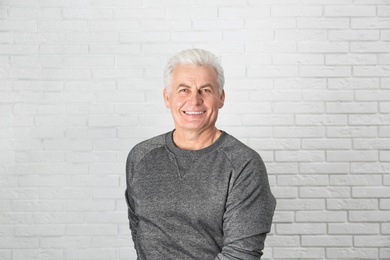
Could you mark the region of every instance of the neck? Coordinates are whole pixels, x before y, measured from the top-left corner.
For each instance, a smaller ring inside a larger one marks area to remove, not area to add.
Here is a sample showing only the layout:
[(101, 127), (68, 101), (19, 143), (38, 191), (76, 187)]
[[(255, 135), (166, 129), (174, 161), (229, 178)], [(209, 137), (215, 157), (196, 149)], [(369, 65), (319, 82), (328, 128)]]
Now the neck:
[(211, 145), (220, 137), (221, 133), (217, 128), (208, 131), (205, 131), (200, 133), (198, 132), (180, 131), (176, 129), (173, 133), (173, 141), (178, 148), (185, 150), (200, 150), (205, 148)]

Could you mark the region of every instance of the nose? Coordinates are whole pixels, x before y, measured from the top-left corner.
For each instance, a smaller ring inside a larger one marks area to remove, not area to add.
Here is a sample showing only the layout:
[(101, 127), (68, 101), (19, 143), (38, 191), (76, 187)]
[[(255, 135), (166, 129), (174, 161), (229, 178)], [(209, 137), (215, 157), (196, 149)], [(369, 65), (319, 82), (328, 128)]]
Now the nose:
[(200, 92), (199, 91), (195, 91), (189, 96), (189, 100), (188, 101), (193, 105), (198, 105), (203, 103), (203, 100)]

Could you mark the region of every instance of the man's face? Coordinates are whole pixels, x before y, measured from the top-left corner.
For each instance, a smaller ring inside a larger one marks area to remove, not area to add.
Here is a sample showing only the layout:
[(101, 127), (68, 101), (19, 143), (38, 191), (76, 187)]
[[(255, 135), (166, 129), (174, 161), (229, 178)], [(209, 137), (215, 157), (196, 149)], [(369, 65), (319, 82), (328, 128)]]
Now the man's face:
[(164, 90), (164, 99), (167, 108), (170, 108), (175, 124), (176, 131), (196, 131), (200, 133), (209, 130), (213, 130), (218, 116), (218, 111), (223, 105), (225, 96), (223, 90), (220, 96), (218, 92), (217, 73), (212, 67), (205, 66), (185, 65), (180, 65), (173, 70), (170, 91)]

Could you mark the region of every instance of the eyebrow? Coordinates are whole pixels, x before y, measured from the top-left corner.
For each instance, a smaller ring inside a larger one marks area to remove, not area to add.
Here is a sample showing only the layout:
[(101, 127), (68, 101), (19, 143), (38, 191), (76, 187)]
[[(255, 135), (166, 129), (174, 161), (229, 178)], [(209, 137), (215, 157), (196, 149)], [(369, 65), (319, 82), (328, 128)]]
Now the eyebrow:
[[(183, 87), (187, 88), (191, 88), (192, 87), (184, 83), (180, 83), (176, 88)], [(198, 88), (200, 89), (208, 87), (213, 88), (213, 85), (209, 83), (206, 84), (201, 86)]]

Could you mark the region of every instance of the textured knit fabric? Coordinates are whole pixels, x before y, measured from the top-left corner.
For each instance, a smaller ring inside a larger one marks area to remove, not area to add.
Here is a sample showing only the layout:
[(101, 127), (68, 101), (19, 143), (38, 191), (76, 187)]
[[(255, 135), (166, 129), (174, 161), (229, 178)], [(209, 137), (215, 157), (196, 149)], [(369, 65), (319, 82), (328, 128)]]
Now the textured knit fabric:
[(137, 144), (130, 152), (127, 160), (126, 171), (127, 184), (126, 197), (131, 232), (139, 260), (184, 260), (188, 259), (205, 260), (219, 259), (223, 260), (238, 259), (245, 260), (260, 259), (266, 235), (270, 230), (275, 206), (275, 200), (270, 190), (267, 174), (263, 161), (257, 153), (224, 131), (217, 141), (205, 149), (192, 151), (177, 148), (172, 141), (172, 131)]

